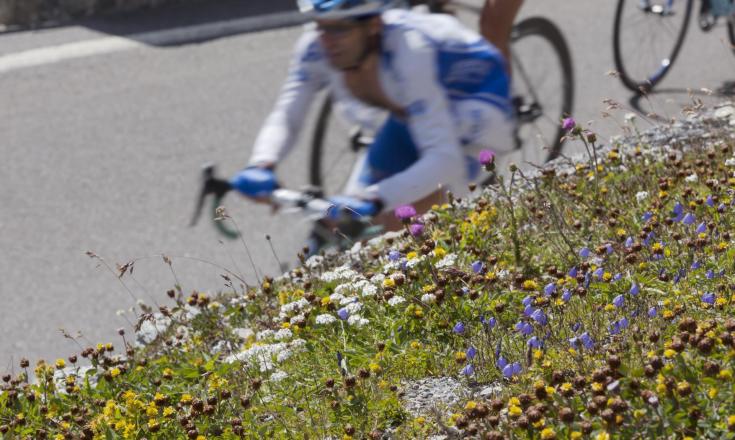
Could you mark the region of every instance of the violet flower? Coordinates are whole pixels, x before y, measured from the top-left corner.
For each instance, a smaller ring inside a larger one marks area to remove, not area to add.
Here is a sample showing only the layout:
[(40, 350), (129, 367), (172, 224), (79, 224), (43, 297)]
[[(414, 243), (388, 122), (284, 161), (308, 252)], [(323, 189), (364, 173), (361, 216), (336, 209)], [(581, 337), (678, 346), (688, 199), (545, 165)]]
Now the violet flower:
[(464, 334), (465, 330), (465, 325), (461, 322), (457, 322), (454, 327), (453, 330), (456, 334), (460, 334), (460, 335)]
[(562, 124), (563, 131), (564, 130), (568, 132), (572, 130), (576, 127), (576, 122), (573, 118), (570, 117), (563, 119)]
[(395, 216), (399, 219), (403, 221), (409, 220), (417, 214), (415, 208), (410, 205), (403, 205), (395, 208)]

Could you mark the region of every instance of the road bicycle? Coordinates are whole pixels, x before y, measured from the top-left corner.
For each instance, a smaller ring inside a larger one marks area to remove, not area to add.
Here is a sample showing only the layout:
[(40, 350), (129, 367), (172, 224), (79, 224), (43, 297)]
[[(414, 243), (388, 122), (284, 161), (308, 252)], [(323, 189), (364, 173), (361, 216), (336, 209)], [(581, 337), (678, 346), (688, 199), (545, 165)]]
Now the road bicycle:
[[(649, 91), (665, 77), (679, 54), (688, 29), (694, 6), (695, 0), (618, 0), (615, 16), (613, 41), (615, 65), (623, 84), (629, 89), (637, 93), (644, 93)], [(700, 0), (698, 15), (698, 23), (701, 30), (707, 32), (715, 28), (720, 19), (727, 19), (727, 30), (730, 44), (735, 53), (735, 0)]]
[[(562, 33), (551, 21), (541, 17), (533, 17), (522, 20), (514, 26), (511, 38), (511, 51), (513, 75), (512, 88), (512, 100), (516, 122), (513, 160), (520, 164), (528, 163), (541, 164), (558, 157), (563, 147), (563, 132), (560, 122), (563, 118), (572, 114), (574, 99), (574, 76), (570, 52)], [(361, 128), (347, 125), (334, 115), (332, 99), (327, 95), (323, 99), (310, 140), (309, 180), (311, 185), (321, 188), (328, 194), (338, 192), (348, 182), (354, 164), (364, 156), (372, 140), (371, 134)], [(479, 0), (430, 0), (418, 1), (412, 0), (411, 5), (423, 4), (432, 13), (450, 13), (470, 27), (477, 28), (483, 1)], [(492, 183), (492, 178), (482, 183)]]

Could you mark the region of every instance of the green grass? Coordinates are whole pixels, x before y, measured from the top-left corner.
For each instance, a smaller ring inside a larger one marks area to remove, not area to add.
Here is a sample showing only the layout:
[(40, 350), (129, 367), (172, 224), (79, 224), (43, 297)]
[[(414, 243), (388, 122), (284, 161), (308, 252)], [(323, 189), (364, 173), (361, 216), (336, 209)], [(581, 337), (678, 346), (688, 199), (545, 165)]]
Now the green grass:
[[(733, 243), (735, 168), (725, 164), (735, 150), (731, 129), (715, 121), (702, 122), (710, 137), (673, 142), (667, 150), (642, 134), (627, 141), (638, 146), (601, 151), (572, 166), (570, 172), (546, 171), (533, 181), (516, 170), (502, 187), (489, 188), (472, 201), (452, 201), (426, 216), (423, 236), (413, 237), (408, 233), (364, 247), (358, 255), (300, 267), (281, 280), (266, 279), (258, 288), (228, 288), (215, 297), (171, 291), (171, 303), (165, 310), (173, 324), (152, 343), (142, 348), (104, 346), (90, 347), (74, 358), (35, 365), (35, 382), (29, 385), (30, 367), (26, 360), (15, 377), (5, 376), (0, 401), (0, 432), (4, 439), (26, 438), (143, 439), (379, 438), (390, 430), (394, 438), (424, 438), (452, 426), (475, 438), (713, 438), (735, 438), (735, 318), (735, 247)], [(475, 384), (501, 384), (502, 392), (489, 400), (475, 399), (437, 413), (414, 417), (401, 404), (401, 390), (411, 379), (450, 376)], [(521, 370), (508, 379), (498, 365), (498, 355)], [(687, 226), (673, 213), (677, 203), (696, 220)], [(573, 136), (593, 150), (595, 139), (578, 129)], [(587, 333), (591, 346), (569, 342)], [(343, 307), (352, 308), (348, 321), (337, 316)], [(93, 366), (83, 374), (70, 374), (82, 364)], [(346, 306), (344, 298), (355, 298), (357, 305)], [(519, 321), (530, 334), (521, 335)]]

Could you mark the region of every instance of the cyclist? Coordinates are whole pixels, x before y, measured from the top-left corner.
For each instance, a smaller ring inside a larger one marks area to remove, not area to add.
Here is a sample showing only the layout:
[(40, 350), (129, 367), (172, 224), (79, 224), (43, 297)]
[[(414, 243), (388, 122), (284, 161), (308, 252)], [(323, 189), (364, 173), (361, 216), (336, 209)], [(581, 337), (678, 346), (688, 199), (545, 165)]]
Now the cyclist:
[(314, 19), (315, 25), (308, 27), (298, 42), (287, 79), (275, 106), (257, 137), (248, 167), (231, 178), (231, 184), (243, 194), (262, 202), (277, 185), (273, 169), (292, 147), (315, 95), (321, 89), (328, 88), (341, 113), (354, 123), (377, 128), (374, 122), (375, 108), (387, 114), (364, 159), (357, 167), (343, 195), (330, 199), (337, 209), (332, 212), (350, 212), (357, 216), (373, 216), (375, 222), (394, 230), (399, 224), (390, 212), (399, 205), (412, 204), (420, 214), (443, 200), (447, 189), (459, 196), (466, 191), (468, 183), (479, 176), (478, 152), (483, 149), (505, 152), (511, 150), (514, 123), (505, 61), (499, 51), (476, 33), (464, 27), (453, 17), (442, 14), (427, 14), (394, 8), (391, 0), (299, 0), (300, 9)]

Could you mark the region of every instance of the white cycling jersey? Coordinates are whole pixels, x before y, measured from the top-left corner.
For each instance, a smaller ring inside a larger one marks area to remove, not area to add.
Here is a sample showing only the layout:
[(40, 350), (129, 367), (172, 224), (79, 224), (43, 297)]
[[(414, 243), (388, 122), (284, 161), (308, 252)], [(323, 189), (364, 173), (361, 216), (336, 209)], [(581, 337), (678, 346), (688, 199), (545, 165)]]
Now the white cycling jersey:
[[(387, 209), (417, 201), (437, 190), (439, 184), (459, 195), (469, 181), (465, 155), (475, 155), (481, 148), (490, 148), (500, 153), (512, 149), (512, 114), (509, 96), (509, 81), (502, 56), (494, 47), (453, 17), (441, 14), (428, 14), (402, 10), (391, 10), (384, 13), (379, 80), (386, 95), (408, 114), (406, 122), (419, 154), (419, 159), (407, 169), (363, 189), (362, 197), (380, 197)], [(298, 42), (287, 79), (275, 106), (257, 137), (250, 165), (279, 162), (293, 147), (310, 105), (319, 91), (327, 87), (336, 101), (339, 113), (354, 123), (375, 131), (383, 111), (362, 104), (345, 87), (341, 71), (332, 68), (322, 49), (316, 29), (311, 25)]]

